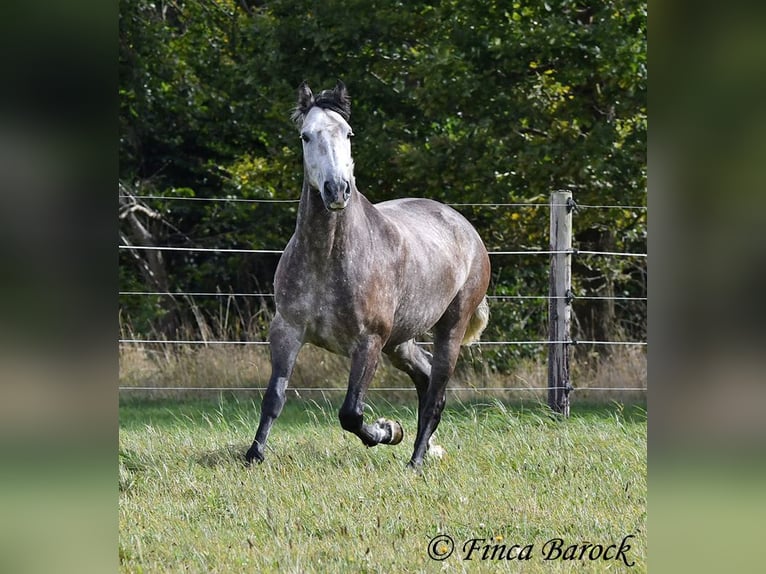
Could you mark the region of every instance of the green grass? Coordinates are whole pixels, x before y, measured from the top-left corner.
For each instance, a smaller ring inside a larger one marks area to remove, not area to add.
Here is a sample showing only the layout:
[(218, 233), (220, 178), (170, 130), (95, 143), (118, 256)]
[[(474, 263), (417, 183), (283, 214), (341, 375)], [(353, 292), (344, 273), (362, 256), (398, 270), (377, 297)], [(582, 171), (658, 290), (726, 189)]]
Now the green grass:
[[(378, 401), (370, 408), (369, 417), (385, 416), (402, 421), (406, 438), (400, 445), (365, 448), (356, 437), (342, 431), (337, 421), (337, 404), (291, 399), (273, 429), (265, 463), (247, 469), (240, 462), (257, 426), (258, 408), (253, 402), (228, 399), (217, 401), (124, 401), (120, 408), (120, 565), (127, 572), (397, 572), (466, 571), (585, 572), (646, 571), (646, 412), (638, 407), (572, 405), (572, 416), (566, 421), (551, 420), (542, 406), (510, 406), (494, 401), (477, 404), (448, 403), (435, 441), (448, 451), (442, 460), (427, 460), (421, 476), (404, 468), (411, 452), (416, 421), (413, 409)], [(636, 564), (628, 569), (621, 561), (587, 560), (543, 560), (543, 545), (552, 538), (562, 538), (565, 544), (618, 544), (627, 535), (634, 534), (627, 557)], [(486, 538), (485, 544), (534, 546), (529, 561), (480, 560), (481, 551), (464, 561), (463, 543), (472, 538)], [(428, 558), (428, 541), (443, 532), (455, 539), (455, 553), (441, 563)]]

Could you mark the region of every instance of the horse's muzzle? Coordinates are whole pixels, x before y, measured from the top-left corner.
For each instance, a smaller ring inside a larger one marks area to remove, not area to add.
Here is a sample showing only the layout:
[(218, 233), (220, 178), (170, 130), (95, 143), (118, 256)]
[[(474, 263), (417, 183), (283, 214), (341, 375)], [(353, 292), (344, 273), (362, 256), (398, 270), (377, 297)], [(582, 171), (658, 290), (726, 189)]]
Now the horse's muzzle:
[(344, 209), (347, 205), (351, 194), (351, 189), (348, 181), (343, 180), (341, 181), (328, 181), (324, 183), (322, 194), (322, 198), (326, 208), (331, 211), (336, 211)]

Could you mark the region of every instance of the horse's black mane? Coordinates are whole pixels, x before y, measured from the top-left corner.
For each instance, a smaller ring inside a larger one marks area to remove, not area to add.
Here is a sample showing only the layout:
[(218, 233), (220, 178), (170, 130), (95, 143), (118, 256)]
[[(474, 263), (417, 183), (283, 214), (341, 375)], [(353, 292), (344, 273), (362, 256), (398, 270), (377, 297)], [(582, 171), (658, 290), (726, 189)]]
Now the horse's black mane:
[(339, 81), (334, 89), (328, 89), (324, 90), (316, 96), (313, 95), (304, 81), (299, 90), (299, 99), (298, 104), (294, 110), (291, 118), (296, 122), (300, 124), (307, 113), (314, 106), (336, 112), (348, 123), (351, 114), (350, 101), (346, 87), (342, 82)]

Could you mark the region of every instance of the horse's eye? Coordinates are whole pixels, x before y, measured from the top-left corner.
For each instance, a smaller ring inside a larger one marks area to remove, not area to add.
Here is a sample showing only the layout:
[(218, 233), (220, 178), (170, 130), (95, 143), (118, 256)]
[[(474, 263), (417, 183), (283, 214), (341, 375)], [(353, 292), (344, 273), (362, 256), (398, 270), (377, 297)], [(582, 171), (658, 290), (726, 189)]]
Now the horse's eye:
[(354, 135), (354, 133), (350, 131), (349, 131), (347, 135), (348, 139), (351, 139)]
[(300, 136), (303, 141), (303, 142), (308, 143), (310, 140), (310, 138), (308, 134), (304, 133), (302, 133), (301, 136)]

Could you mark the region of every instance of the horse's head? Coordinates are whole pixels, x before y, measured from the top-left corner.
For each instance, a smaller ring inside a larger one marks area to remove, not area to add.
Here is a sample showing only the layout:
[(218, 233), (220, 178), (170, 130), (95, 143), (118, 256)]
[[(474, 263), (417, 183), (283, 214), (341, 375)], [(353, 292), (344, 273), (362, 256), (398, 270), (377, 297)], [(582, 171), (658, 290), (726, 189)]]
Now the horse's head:
[(310, 186), (320, 192), (325, 206), (328, 210), (335, 211), (344, 209), (350, 200), (353, 181), (353, 162), (350, 142), (353, 132), (348, 122), (350, 115), (350, 101), (345, 85), (339, 80), (333, 90), (325, 90), (315, 98), (307, 83), (303, 82), (299, 89), (298, 104), (293, 115), (302, 139), (305, 175)]

